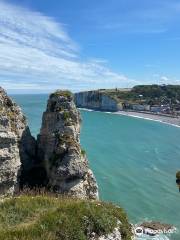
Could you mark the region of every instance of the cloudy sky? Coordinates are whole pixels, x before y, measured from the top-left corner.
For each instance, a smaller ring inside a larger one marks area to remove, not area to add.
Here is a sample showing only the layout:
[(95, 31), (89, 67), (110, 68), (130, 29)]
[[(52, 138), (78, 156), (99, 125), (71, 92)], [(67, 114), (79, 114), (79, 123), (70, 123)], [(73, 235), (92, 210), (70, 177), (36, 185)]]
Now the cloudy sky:
[(30, 93), (49, 92), (56, 89), (69, 89), (76, 91), (87, 89), (115, 87), (130, 87), (137, 84), (160, 83), (180, 84), (180, 0), (153, 0), (149, 1), (141, 0), (74, 0), (0, 0), (0, 85), (12, 93)]

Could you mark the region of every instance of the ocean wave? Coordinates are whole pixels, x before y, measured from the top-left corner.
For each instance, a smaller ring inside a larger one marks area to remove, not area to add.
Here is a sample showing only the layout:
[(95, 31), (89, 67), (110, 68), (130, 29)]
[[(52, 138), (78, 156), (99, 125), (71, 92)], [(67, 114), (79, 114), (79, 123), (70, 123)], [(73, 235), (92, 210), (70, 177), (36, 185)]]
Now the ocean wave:
[(151, 237), (151, 236), (144, 235), (140, 237), (138, 237), (134, 240), (170, 240), (170, 238), (168, 236), (164, 235), (159, 235)]
[(176, 124), (170, 123), (164, 121), (159, 119), (155, 119), (147, 117), (140, 116), (134, 115), (130, 113), (116, 112), (109, 112), (96, 110), (84, 108), (77, 108), (80, 110), (92, 112), (97, 112), (110, 114), (115, 115), (120, 115), (124, 116), (131, 117), (139, 119), (143, 119), (145, 120), (157, 122), (168, 125), (175, 127), (180, 128), (180, 126)]
[(160, 170), (157, 166), (153, 165), (152, 168), (154, 171), (159, 172), (160, 172)]

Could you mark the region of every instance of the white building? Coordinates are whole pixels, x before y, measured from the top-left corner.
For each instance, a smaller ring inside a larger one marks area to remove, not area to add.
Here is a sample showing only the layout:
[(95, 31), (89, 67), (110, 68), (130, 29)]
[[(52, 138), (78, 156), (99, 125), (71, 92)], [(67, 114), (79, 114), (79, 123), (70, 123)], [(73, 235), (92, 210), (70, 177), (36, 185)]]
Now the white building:
[(136, 111), (150, 111), (150, 105), (144, 104), (145, 105), (141, 104), (133, 104), (132, 107), (133, 110)]

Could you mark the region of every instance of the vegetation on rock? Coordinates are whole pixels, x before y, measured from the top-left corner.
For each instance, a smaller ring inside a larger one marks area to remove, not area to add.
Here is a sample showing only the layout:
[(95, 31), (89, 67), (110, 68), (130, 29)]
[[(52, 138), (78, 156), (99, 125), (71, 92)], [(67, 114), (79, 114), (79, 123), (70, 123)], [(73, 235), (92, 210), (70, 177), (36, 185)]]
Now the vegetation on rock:
[(86, 155), (86, 151), (83, 149), (81, 149), (81, 153), (84, 157)]
[(155, 85), (138, 85), (134, 87), (131, 89), (117, 89), (119, 88), (113, 89), (103, 89), (97, 90), (97, 92), (102, 93), (110, 97), (118, 102), (124, 101), (130, 103), (138, 103), (143, 102), (147, 104), (153, 105), (160, 104), (169, 104), (167, 103), (173, 104), (177, 104), (178, 101), (180, 101), (180, 85), (159, 85), (153, 84)]
[(50, 97), (51, 98), (56, 96), (59, 97), (60, 96), (68, 98), (72, 98), (73, 95), (70, 91), (66, 90), (57, 90), (57, 91), (51, 94)]
[(176, 177), (179, 181), (180, 179), (180, 172), (179, 170), (176, 174)]
[(131, 240), (131, 228), (128, 222), (127, 217), (123, 210), (120, 208), (108, 203), (92, 201), (85, 201), (77, 199), (63, 198), (55, 198), (55, 197), (46, 195), (42, 196), (26, 196), (28, 195), (6, 200), (0, 204), (0, 240), (18, 240), (30, 240), (35, 239), (42, 240), (46, 239), (49, 240), (85, 240), (90, 239), (92, 233), (94, 233), (96, 237), (113, 232), (114, 228), (117, 227), (117, 221), (121, 222), (120, 226), (120, 231), (122, 235), (122, 240)]

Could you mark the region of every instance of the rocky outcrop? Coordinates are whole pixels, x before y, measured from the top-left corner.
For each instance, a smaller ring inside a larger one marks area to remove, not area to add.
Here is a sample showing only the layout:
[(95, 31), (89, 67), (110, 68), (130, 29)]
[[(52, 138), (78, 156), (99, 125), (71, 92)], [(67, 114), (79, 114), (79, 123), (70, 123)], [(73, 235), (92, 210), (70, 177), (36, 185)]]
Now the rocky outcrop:
[(134, 225), (133, 230), (134, 228), (134, 235), (138, 237), (143, 237), (141, 238), (145, 239), (147, 235), (152, 237), (158, 235), (160, 235), (166, 237), (166, 235), (174, 234), (176, 232), (176, 228), (173, 226), (169, 224), (159, 222), (155, 221), (150, 221), (152, 222), (144, 222), (139, 225)]
[(32, 163), (35, 152), (35, 141), (31, 135), (24, 116), (20, 108), (9, 98), (4, 90), (0, 87), (0, 196), (12, 195), (17, 190), (19, 183), (19, 178), (23, 167), (30, 167)]
[(119, 103), (114, 99), (107, 95), (105, 91), (97, 90), (93, 91), (87, 91), (83, 92), (75, 93), (75, 97), (74, 95), (76, 106), (80, 108), (85, 108), (97, 110), (104, 111), (109, 111), (113, 112), (117, 111), (122, 110), (122, 105)]
[(151, 229), (156, 231), (160, 230), (164, 231), (163, 230), (167, 231), (174, 228), (172, 225), (168, 224), (155, 221), (150, 221), (152, 222), (143, 222), (140, 226), (146, 229)]
[(32, 188), (37, 187), (39, 188), (44, 187), (57, 193), (70, 195), (82, 198), (98, 199), (98, 193), (96, 181), (92, 172), (89, 167), (85, 152), (81, 149), (79, 140), (80, 128), (80, 115), (74, 103), (72, 94), (67, 91), (59, 91), (51, 95), (48, 102), (47, 109), (43, 116), (41, 131), (37, 141), (33, 138), (27, 125), (25, 116), (22, 113), (21, 109), (9, 98), (4, 90), (0, 87), (0, 196), (13, 195), (18, 189), (26, 187)]
[(48, 187), (57, 193), (61, 193), (71, 195), (82, 198), (98, 199), (98, 193), (96, 181), (92, 172), (89, 167), (85, 152), (81, 149), (79, 140), (80, 128), (80, 114), (75, 105), (73, 99), (73, 95), (67, 91), (58, 91), (53, 94), (49, 98), (46, 111), (43, 115), (42, 125), (40, 133), (38, 137), (38, 159), (41, 159), (47, 173)]

